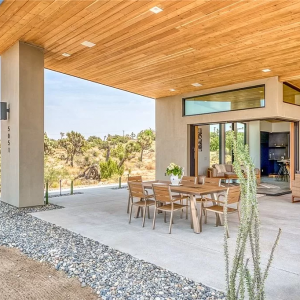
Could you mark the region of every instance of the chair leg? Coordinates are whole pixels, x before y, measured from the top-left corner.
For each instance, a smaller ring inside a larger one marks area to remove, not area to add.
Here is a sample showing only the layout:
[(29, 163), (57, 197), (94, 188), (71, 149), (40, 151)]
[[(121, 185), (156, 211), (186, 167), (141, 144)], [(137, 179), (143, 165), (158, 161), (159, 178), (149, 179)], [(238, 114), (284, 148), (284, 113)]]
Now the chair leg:
[(130, 194), (129, 194), (128, 198), (127, 211), (127, 215), (129, 213), (130, 207), (130, 203), (131, 197), (130, 199)]
[(164, 222), (166, 223), (167, 222), (166, 219), (166, 212), (164, 212)]
[(144, 207), (143, 210), (143, 222), (142, 226), (144, 227), (145, 221), (146, 211), (146, 207)]
[(150, 219), (150, 207), (148, 205), (147, 209), (148, 215), (148, 219)]
[(130, 204), (130, 208), (129, 215), (129, 225), (131, 223), (132, 211), (133, 206), (131, 202)]
[(239, 222), (241, 221), (240, 218), (240, 212), (238, 208), (237, 210)]
[(157, 209), (156, 204), (155, 206), (153, 218), (153, 228), (152, 228), (154, 231), (155, 227), (156, 215)]
[(186, 202), (186, 206), (187, 204), (186, 209), (186, 219), (188, 219), (188, 210), (189, 204), (189, 200), (187, 197)]
[(169, 234), (171, 234), (171, 232), (173, 221), (173, 211), (171, 211), (170, 223), (169, 228)]
[(195, 228), (194, 227), (193, 224), (193, 220), (191, 210), (191, 206), (190, 208), (191, 222), (191, 229)]
[(205, 224), (207, 224), (207, 217), (208, 213), (209, 212), (205, 211)]
[(219, 214), (215, 213), (216, 217), (216, 227), (220, 226), (219, 225), (218, 219), (218, 215)]

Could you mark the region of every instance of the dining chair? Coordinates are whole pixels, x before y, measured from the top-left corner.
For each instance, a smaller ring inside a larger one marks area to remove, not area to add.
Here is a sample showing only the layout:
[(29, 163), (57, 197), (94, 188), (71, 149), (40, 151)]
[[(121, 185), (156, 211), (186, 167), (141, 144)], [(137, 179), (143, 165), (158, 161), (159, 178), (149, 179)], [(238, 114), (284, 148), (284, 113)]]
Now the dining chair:
[[(150, 220), (150, 212), (149, 207), (155, 205), (155, 201), (150, 199), (152, 198), (153, 200), (153, 194), (149, 195), (146, 190), (145, 190), (143, 185), (142, 182), (138, 182), (130, 181), (128, 182), (130, 193), (130, 206), (129, 219), (129, 223), (131, 223), (132, 210), (133, 206), (137, 206), (139, 210), (140, 208), (143, 209), (143, 221), (142, 226), (144, 227), (145, 222), (146, 210), (148, 210), (148, 217)], [(134, 198), (138, 198), (139, 200), (135, 202), (134, 203)]]
[[(216, 215), (216, 226), (222, 225), (221, 220), (221, 215), (224, 215), (224, 212), (226, 200), (227, 197), (227, 214), (237, 213), (238, 214), (239, 222), (240, 220), (240, 214), (239, 210), (240, 202), (240, 195), (241, 193), (240, 186), (234, 186), (228, 188), (226, 193), (225, 196), (226, 197), (224, 201), (219, 201), (220, 197), (225, 195), (220, 194), (218, 197), (218, 200), (214, 200), (216, 204), (212, 206), (208, 207), (205, 207), (205, 224), (207, 224), (207, 212), (214, 212)], [(229, 237), (229, 231), (227, 227), (227, 237)], [(232, 207), (232, 205), (234, 206), (236, 207)]]
[[(128, 176), (127, 183), (132, 182), (142, 182), (142, 176), (130, 176), (129, 178)], [(130, 205), (131, 198), (130, 195), (130, 191), (129, 186), (128, 184), (128, 189), (129, 193), (128, 198), (127, 210), (127, 214), (129, 213)]]
[(155, 206), (153, 220), (153, 229), (155, 229), (156, 214), (159, 210), (165, 213), (164, 218), (165, 223), (166, 221), (166, 213), (169, 212), (171, 213), (169, 229), (169, 234), (171, 234), (171, 232), (173, 221), (173, 215), (175, 211), (181, 210), (187, 206), (182, 204), (176, 203), (176, 202), (181, 200), (181, 199), (173, 196), (171, 192), (170, 187), (169, 185), (154, 184), (152, 185), (153, 189), (155, 202)]
[[(173, 195), (173, 198), (176, 199), (176, 198), (181, 201), (181, 204), (183, 204), (183, 200), (186, 200), (186, 219), (188, 219), (188, 213), (189, 201), (190, 195), (180, 194), (176, 195)], [(181, 184), (184, 185), (192, 185), (197, 183), (197, 177), (191, 176), (183, 176), (181, 180)], [(182, 218), (182, 213), (181, 216)]]

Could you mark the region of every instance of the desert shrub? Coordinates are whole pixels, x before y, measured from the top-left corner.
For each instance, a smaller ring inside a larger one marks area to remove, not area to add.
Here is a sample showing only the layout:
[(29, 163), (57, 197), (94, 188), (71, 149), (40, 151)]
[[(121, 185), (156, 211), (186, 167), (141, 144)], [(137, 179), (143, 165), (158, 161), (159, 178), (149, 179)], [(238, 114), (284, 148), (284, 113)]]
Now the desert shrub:
[(82, 185), (82, 180), (80, 179), (76, 179), (73, 181), (73, 185), (75, 186), (79, 186)]
[(51, 185), (52, 188), (58, 188), (59, 186), (59, 182), (57, 181), (58, 182), (53, 182)]
[(100, 162), (100, 168), (101, 178), (106, 179), (108, 179), (112, 177), (117, 171), (118, 167), (116, 162), (109, 158), (108, 161), (102, 162)]
[(150, 162), (146, 164), (145, 168), (148, 170), (155, 170), (155, 163), (154, 162)]
[(139, 162), (136, 162), (135, 166), (139, 169), (143, 166), (143, 163), (141, 161), (137, 161)]

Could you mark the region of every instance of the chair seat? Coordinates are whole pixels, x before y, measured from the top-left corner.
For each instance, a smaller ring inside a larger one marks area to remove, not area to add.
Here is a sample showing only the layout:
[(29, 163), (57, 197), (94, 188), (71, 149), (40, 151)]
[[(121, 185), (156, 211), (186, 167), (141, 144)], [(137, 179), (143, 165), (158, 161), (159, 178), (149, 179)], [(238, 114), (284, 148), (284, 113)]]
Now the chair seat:
[[(166, 211), (171, 211), (172, 209), (172, 205), (170, 204), (165, 204), (165, 205), (158, 207), (157, 206), (157, 210)], [(177, 204), (178, 203), (173, 203), (173, 208), (174, 212), (176, 210), (180, 210), (186, 207), (187, 207), (187, 205)]]
[(144, 207), (146, 204), (146, 206), (150, 206), (155, 205), (155, 201), (153, 200), (147, 200), (143, 201), (133, 202), (133, 205), (138, 206)]
[(187, 195), (182, 195), (178, 194), (180, 195), (172, 195), (172, 199), (175, 200), (175, 199), (178, 200), (188, 199), (190, 197)]
[[(224, 206), (215, 205), (205, 208), (205, 210), (221, 213), (223, 213), (224, 207), (222, 207)], [(229, 207), (227, 207), (227, 212), (229, 213), (236, 212), (237, 210), (237, 209)]]

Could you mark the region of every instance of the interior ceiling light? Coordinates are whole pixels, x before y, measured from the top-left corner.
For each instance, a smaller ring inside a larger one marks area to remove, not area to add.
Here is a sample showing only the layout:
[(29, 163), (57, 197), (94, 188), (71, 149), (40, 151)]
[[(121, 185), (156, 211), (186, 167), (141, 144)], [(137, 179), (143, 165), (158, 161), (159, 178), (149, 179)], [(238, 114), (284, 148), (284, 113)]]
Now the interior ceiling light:
[(71, 55), (67, 53), (63, 53), (62, 56), (66, 57), (70, 57)]
[(96, 45), (94, 43), (87, 41), (85, 41), (80, 44), (87, 47), (93, 47)]
[(198, 83), (193, 83), (192, 85), (196, 87), (199, 87), (203, 85), (199, 83)]
[(150, 11), (156, 14), (161, 12), (164, 10), (156, 6), (152, 8), (151, 7)]
[(272, 70), (268, 69), (263, 69), (262, 72), (266, 72), (264, 73), (269, 72)]
[(174, 89), (170, 89), (170, 91), (174, 92), (176, 90)]

